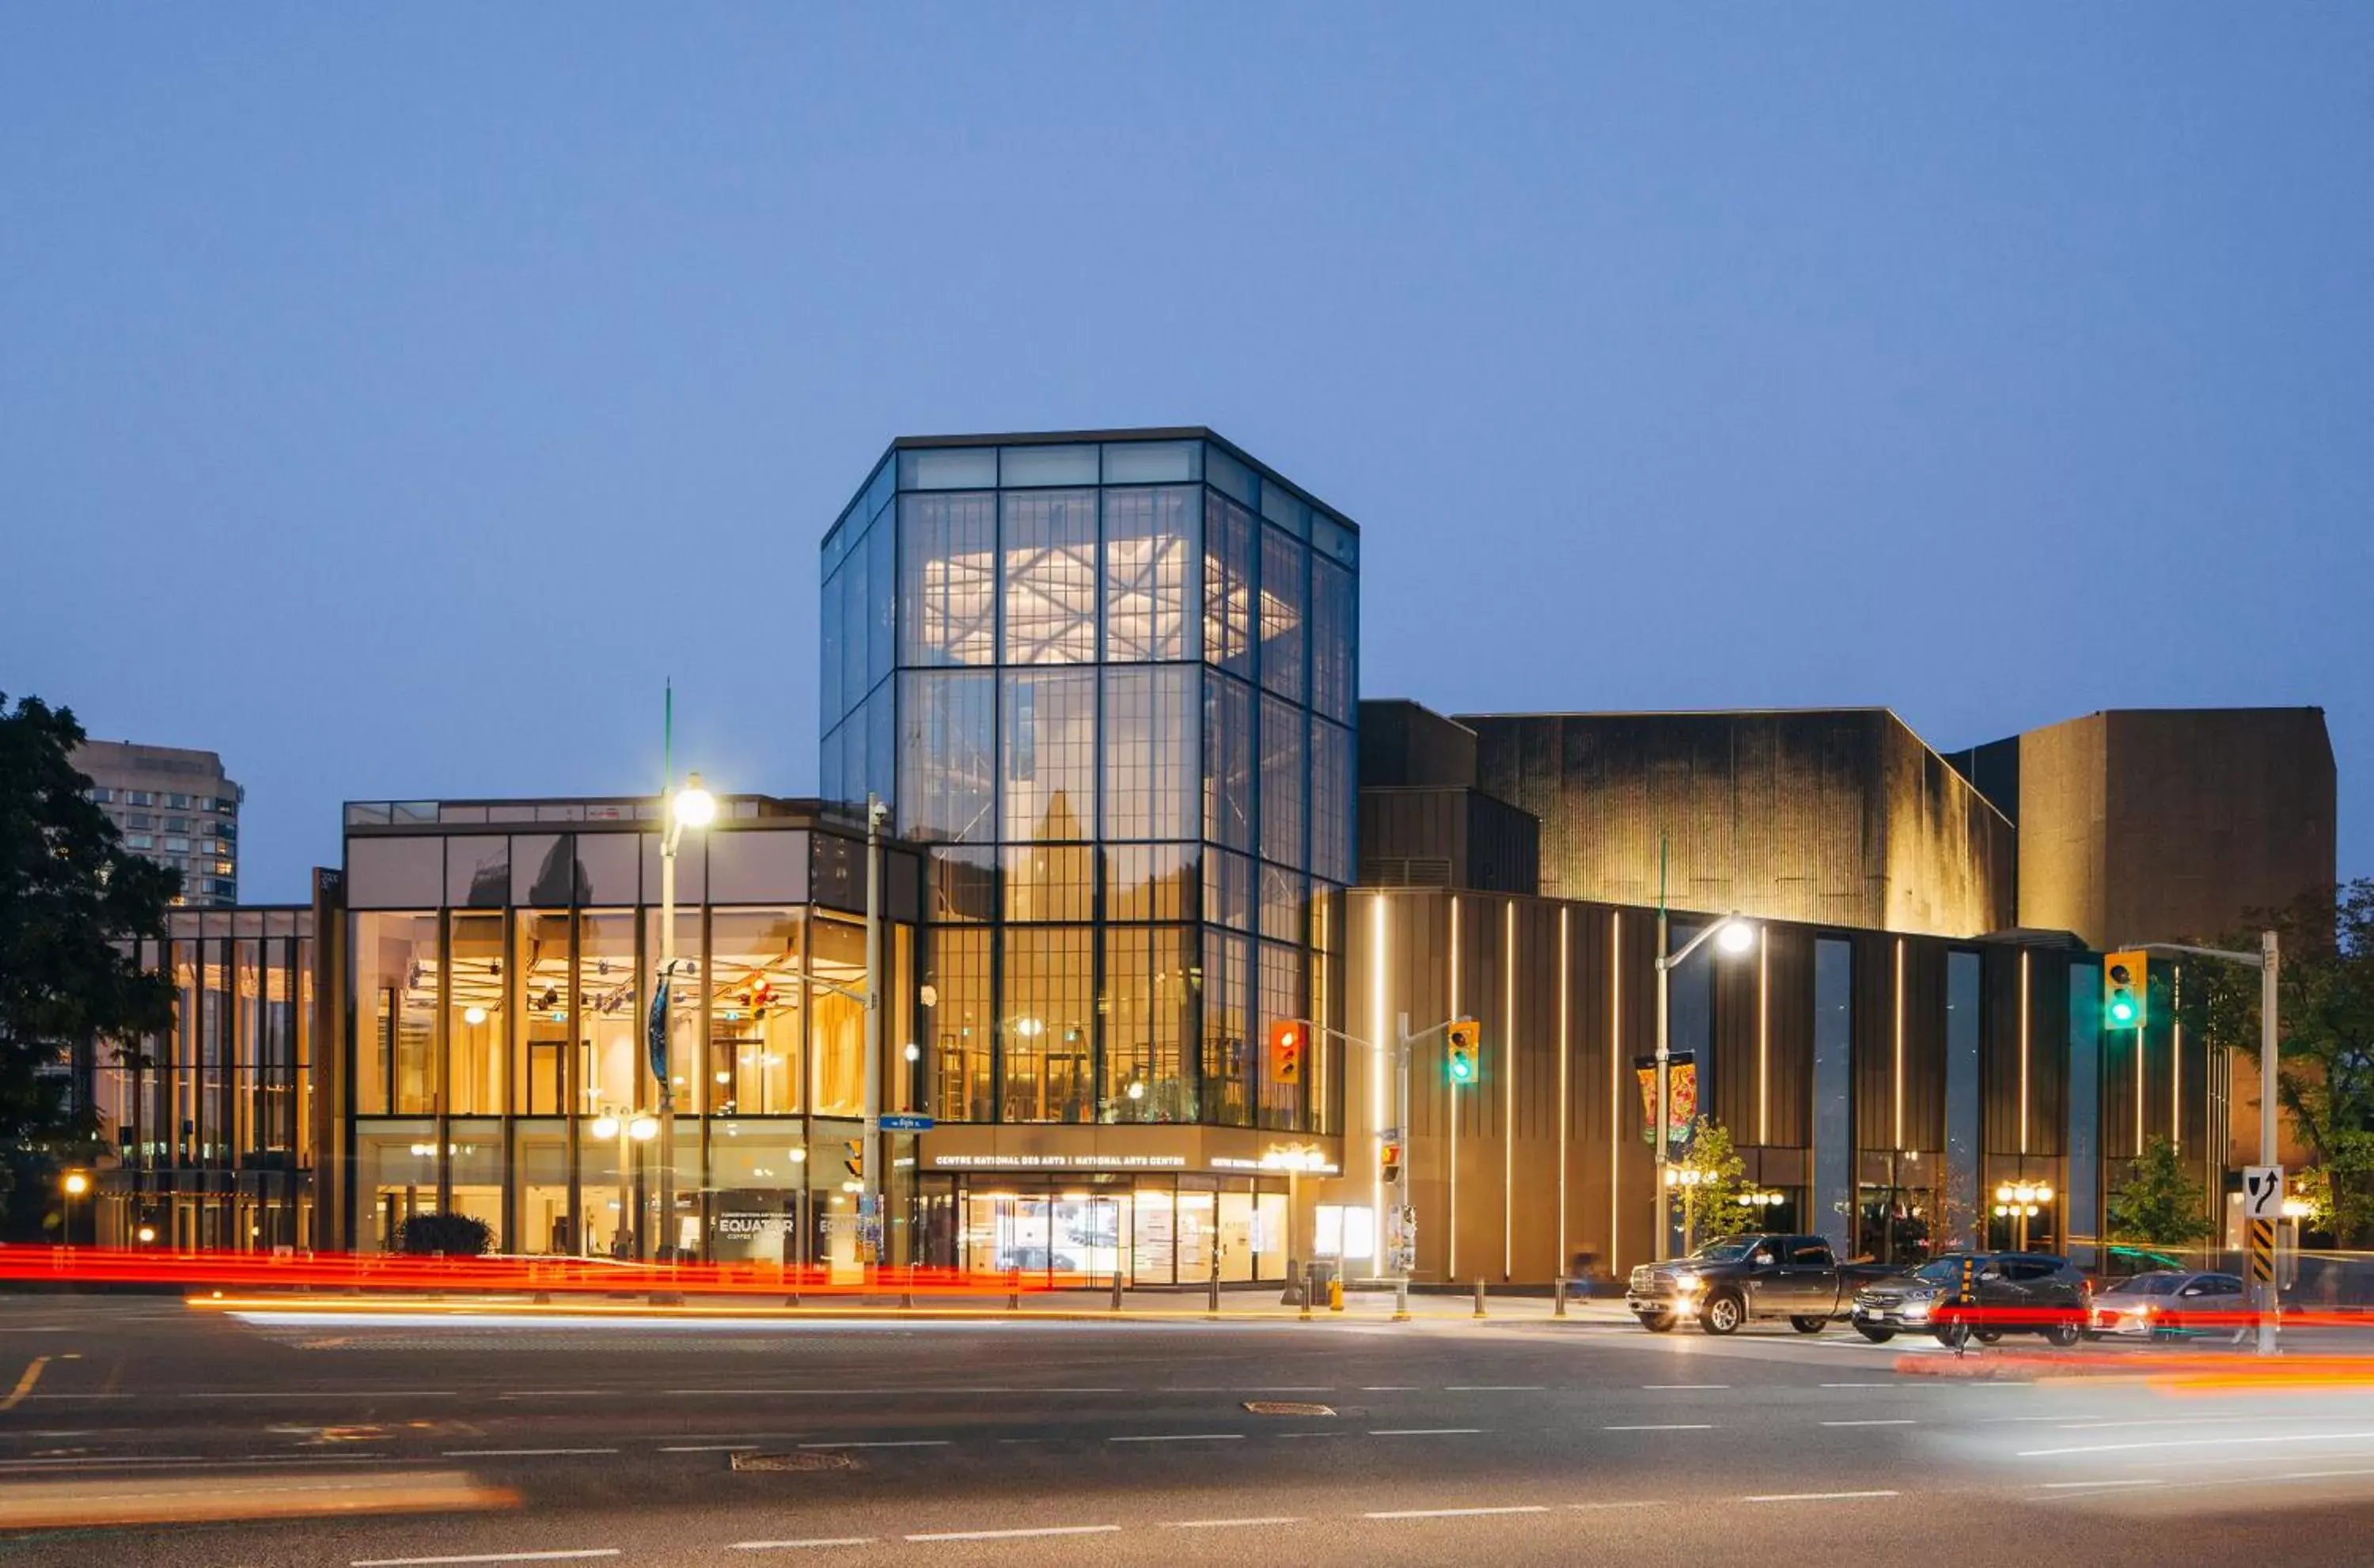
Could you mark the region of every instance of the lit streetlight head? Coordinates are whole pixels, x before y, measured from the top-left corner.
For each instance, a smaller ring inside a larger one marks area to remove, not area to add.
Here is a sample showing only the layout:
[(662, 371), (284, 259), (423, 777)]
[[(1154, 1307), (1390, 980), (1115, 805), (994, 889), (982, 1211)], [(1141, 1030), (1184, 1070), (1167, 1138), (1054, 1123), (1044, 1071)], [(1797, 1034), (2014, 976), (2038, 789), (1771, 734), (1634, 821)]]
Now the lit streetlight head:
[(1718, 945), (1723, 952), (1733, 954), (1745, 954), (1756, 943), (1757, 927), (1734, 916), (1728, 919), (1717, 937)]
[(702, 786), (699, 773), (688, 774), (687, 785), (676, 792), (671, 802), (671, 813), (676, 823), (682, 826), (705, 827), (714, 820), (716, 810), (715, 798)]
[(70, 1196), (81, 1196), (89, 1189), (89, 1178), (88, 1174), (80, 1171), (65, 1173), (63, 1183), (64, 1191)]

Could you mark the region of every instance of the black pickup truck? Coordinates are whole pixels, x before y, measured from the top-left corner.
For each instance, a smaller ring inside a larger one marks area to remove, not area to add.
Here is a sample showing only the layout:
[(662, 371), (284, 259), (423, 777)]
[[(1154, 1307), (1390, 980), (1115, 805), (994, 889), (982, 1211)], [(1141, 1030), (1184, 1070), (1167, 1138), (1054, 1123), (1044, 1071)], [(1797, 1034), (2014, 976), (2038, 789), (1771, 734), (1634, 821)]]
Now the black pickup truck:
[(1787, 1319), (1799, 1333), (1812, 1334), (1850, 1315), (1859, 1288), (1892, 1271), (1876, 1266), (1839, 1265), (1828, 1242), (1821, 1236), (1753, 1233), (1707, 1244), (1686, 1258), (1634, 1268), (1629, 1278), (1625, 1304), (1651, 1332), (1666, 1332), (1683, 1316), (1694, 1316), (1710, 1334), (1728, 1335), (1754, 1318)]

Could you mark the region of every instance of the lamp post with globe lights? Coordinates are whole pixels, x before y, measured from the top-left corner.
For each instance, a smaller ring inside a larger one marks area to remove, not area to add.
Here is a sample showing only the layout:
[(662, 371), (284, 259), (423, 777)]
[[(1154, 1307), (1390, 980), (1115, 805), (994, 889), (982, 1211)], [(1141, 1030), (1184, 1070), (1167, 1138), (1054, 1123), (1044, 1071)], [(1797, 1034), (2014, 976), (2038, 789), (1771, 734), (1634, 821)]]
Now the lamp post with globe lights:
[(2039, 1216), (2044, 1207), (2052, 1201), (2055, 1193), (2049, 1183), (2023, 1181), (2000, 1184), (1995, 1189), (1994, 1215), (2011, 1222), (2016, 1237), (2016, 1250), (2027, 1251), (2029, 1242), (2029, 1222)]
[(661, 1132), (663, 1124), (651, 1117), (626, 1111), (605, 1109), (587, 1129), (596, 1141), (617, 1141), (616, 1162), (617, 1176), (617, 1220), (614, 1241), (614, 1257), (619, 1251), (615, 1237), (625, 1235), (629, 1213), (634, 1212), (629, 1177), (631, 1143), (648, 1142)]
[(674, 1168), (674, 1083), (669, 1039), (670, 984), (676, 963), (676, 858), (680, 838), (686, 827), (705, 828), (715, 819), (716, 803), (697, 772), (688, 773), (686, 786), (670, 793), (662, 848), (661, 968), (651, 1017), (650, 1064), (659, 1083), (660, 1185), (658, 1257), (673, 1260), (676, 1252)]

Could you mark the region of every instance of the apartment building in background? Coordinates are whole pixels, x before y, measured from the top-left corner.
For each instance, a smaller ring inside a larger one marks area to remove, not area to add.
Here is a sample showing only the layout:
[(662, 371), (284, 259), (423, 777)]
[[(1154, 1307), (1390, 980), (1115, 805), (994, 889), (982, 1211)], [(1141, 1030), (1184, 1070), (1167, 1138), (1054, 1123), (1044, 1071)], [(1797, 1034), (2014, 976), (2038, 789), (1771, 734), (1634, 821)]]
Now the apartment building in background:
[(220, 756), (215, 752), (122, 742), (90, 741), (76, 750), (74, 765), (92, 780), (91, 796), (123, 834), (126, 848), (182, 873), (182, 904), (190, 907), (226, 907), (239, 903), (238, 819), (244, 790), (226, 775)]

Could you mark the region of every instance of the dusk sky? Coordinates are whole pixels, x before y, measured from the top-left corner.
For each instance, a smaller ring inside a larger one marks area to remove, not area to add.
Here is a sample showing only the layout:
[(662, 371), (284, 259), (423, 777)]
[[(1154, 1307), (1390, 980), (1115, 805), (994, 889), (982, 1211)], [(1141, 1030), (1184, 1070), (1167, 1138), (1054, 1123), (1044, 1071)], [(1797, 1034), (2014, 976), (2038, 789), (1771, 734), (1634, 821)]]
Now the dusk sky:
[(636, 792), (658, 787), (662, 681), (676, 680), (679, 755), (722, 789), (805, 794), (817, 782), (817, 543), (896, 434), (1206, 423), (1346, 512), (1364, 529), (1363, 690), (1453, 710), (1887, 705), (1944, 750), (2110, 706), (2321, 705), (2341, 767), (2341, 871), (2374, 872), (2374, 6), (11, 6), (0, 12), (0, 690), (72, 705), (94, 736), (213, 748), (245, 786), (243, 898), (302, 900), (309, 865), (336, 862), (342, 799)]

